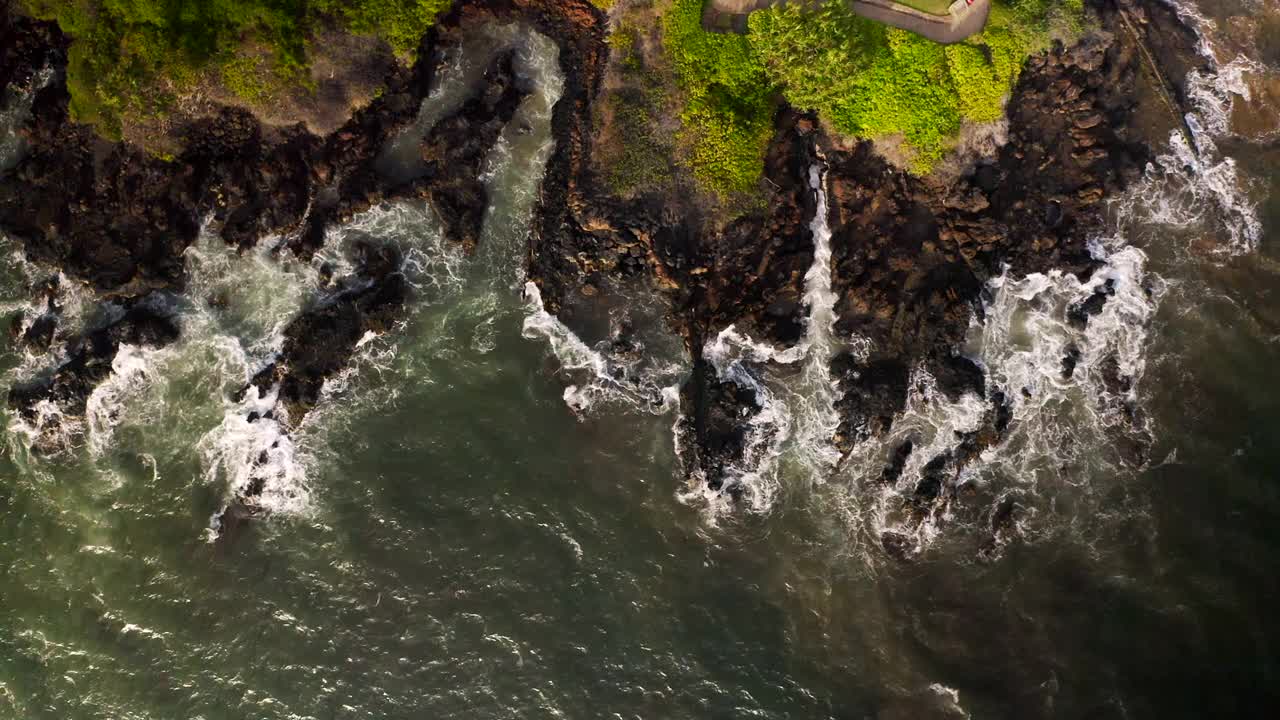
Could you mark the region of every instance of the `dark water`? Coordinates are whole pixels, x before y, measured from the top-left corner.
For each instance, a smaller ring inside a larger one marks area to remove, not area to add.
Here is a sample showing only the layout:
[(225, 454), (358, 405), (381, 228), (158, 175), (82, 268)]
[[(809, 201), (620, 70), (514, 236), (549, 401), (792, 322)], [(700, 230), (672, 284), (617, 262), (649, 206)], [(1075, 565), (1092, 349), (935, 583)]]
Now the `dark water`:
[[(1156, 439), (1149, 471), (1123, 471), (1106, 439), (1114, 423), (1087, 371), (1075, 385), (1050, 384), (1060, 294), (1075, 292), (1059, 277), (1036, 289), (1009, 279), (1007, 328), (975, 331), (974, 351), (1004, 380), (1037, 387), (1037, 401), (1021, 405), (1010, 448), (986, 458), (974, 472), (975, 500), (936, 527), (920, 555), (906, 565), (881, 558), (868, 539), (892, 522), (853, 464), (822, 484), (796, 466), (805, 453), (784, 454), (759, 512), (719, 513), (675, 480), (672, 413), (652, 412), (645, 388), (617, 387), (592, 376), (593, 355), (521, 297), (520, 252), (548, 136), (546, 111), (557, 95), (553, 50), (520, 31), (499, 31), (489, 42), (524, 46), (523, 67), (544, 89), (523, 111), (533, 134), (510, 133), (491, 161), (496, 199), (477, 258), (452, 255), (425, 210), (409, 205), (377, 209), (332, 237), (333, 260), (346, 240), (363, 232), (407, 248), (420, 292), (405, 327), (369, 343), (280, 459), (271, 516), (227, 553), (205, 542), (206, 527), (260, 442), (227, 398), (277, 348), (281, 329), (313, 292), (314, 268), (254, 254), (239, 259), (207, 237), (192, 251), (188, 266), (196, 291), (176, 299), (185, 339), (166, 351), (126, 353), (75, 448), (50, 459), (28, 453), (29, 430), (11, 419), (0, 486), (0, 718), (48, 718), (1179, 718), (1268, 716), (1280, 693), (1277, 555), (1280, 550), (1280, 394), (1274, 388), (1280, 357), (1280, 157), (1256, 144), (1217, 142), (1240, 160), (1222, 198), (1209, 190), (1217, 151), (1190, 177), (1165, 173), (1116, 209), (1115, 236), (1104, 241), (1125, 291), (1091, 336), (1068, 338), (1128, 358), (1141, 370), (1137, 394)], [(980, 561), (988, 501), (1011, 492), (1028, 508), (1022, 537)], [(926, 398), (899, 425), (944, 436), (968, 411)], [(11, 257), (4, 267), (2, 308), (11, 314), (27, 302), (25, 283), (48, 272)], [(55, 361), (6, 348), (0, 359), (13, 382)], [(651, 328), (650, 364), (682, 361), (672, 342)], [(225, 308), (201, 300), (221, 287), (237, 290)], [(611, 300), (615, 307), (642, 307), (638, 294)], [(1263, 231), (1250, 240), (1248, 218), (1259, 217)], [(674, 378), (653, 372), (655, 388)]]

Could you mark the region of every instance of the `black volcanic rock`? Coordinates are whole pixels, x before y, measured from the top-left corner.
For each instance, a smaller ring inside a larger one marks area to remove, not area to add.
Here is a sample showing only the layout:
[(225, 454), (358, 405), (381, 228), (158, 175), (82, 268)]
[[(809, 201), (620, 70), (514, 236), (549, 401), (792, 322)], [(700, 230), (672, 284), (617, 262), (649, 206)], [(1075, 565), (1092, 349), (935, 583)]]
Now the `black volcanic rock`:
[(740, 464), (746, 450), (748, 419), (762, 409), (754, 391), (733, 382), (726, 382), (719, 379), (714, 368), (704, 360), (699, 360), (681, 391), (681, 438), (689, 438), (690, 446), (681, 459), (689, 474), (701, 472), (711, 490), (726, 492), (736, 497), (743, 489), (730, 481), (731, 469)]
[[(395, 248), (359, 242), (354, 249), (357, 271), (350, 277), (340, 279), (336, 292), (322, 297), (287, 326), (282, 350), (273, 362), (255, 375), (240, 396), (255, 388), (261, 398), (275, 392), (276, 407), (264, 414), (252, 410), (247, 417), (249, 422), (277, 421), (286, 432), (297, 428), (309, 412), (318, 404), (325, 382), (347, 367), (361, 340), (370, 332), (376, 335), (388, 332), (403, 315), (410, 290), (402, 271), (403, 258)], [(258, 500), (266, 489), (266, 474), (256, 474), (246, 487), (240, 489), (218, 516), (215, 524), (222, 542), (233, 540), (258, 513)], [(253, 461), (255, 469), (266, 464), (265, 457)]]
[(254, 376), (252, 383), (262, 394), (279, 385), (279, 400), (287, 411), (288, 425), (295, 428), (316, 404), (325, 381), (346, 367), (359, 342), (367, 333), (380, 334), (387, 332), (402, 315), (409, 295), (409, 287), (401, 270), (402, 257), (394, 248), (362, 244), (357, 247), (359, 270), (355, 275), (342, 281), (343, 289), (322, 299), (290, 323), (285, 330), (283, 348), (277, 360)]
[(49, 403), (58, 411), (58, 417), (54, 419), (60, 426), (43, 428), (48, 436), (36, 438), (36, 448), (43, 450), (56, 449), (51, 443), (63, 421), (83, 417), (90, 394), (112, 374), (114, 361), (123, 344), (157, 349), (173, 342), (179, 337), (179, 328), (172, 317), (156, 309), (150, 303), (135, 303), (109, 322), (69, 341), (66, 348), (66, 361), (52, 372), (50, 376), (11, 388), (7, 399), (9, 406), (29, 423), (39, 419), (41, 403)]

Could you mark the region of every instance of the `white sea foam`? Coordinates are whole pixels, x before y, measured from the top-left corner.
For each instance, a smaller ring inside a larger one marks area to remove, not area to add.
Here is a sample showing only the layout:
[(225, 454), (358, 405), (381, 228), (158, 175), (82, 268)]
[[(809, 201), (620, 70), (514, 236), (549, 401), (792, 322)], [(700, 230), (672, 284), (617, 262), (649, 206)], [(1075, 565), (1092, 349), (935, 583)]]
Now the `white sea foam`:
[(45, 399), (37, 402), (31, 408), (32, 418), (26, 418), (16, 413), (11, 414), (6, 430), (11, 453), (15, 457), (30, 457), (31, 448), (38, 448), (43, 456), (56, 456), (75, 448), (84, 430), (83, 416), (66, 414), (63, 408), (54, 402)]
[(283, 340), (283, 332), (318, 284), (318, 274), (313, 266), (296, 258), (289, 250), (278, 250), (280, 238), (264, 237), (255, 247), (239, 252), (229, 246), (206, 225), (196, 240), (185, 252), (187, 295), (191, 302), (186, 314), (198, 316), (200, 323), (208, 322), (207, 334), (225, 337), (242, 344), (245, 353), (258, 362), (264, 362), (276, 351)]
[[(284, 342), (284, 331), (301, 310), (319, 283), (316, 268), (277, 248), (273, 238), (263, 238), (256, 247), (239, 253), (206, 230), (185, 254), (190, 302), (182, 308), (183, 334), (168, 364), (189, 363), (208, 379), (203, 385), (222, 399), (222, 416), (218, 426), (205, 430), (195, 446), (203, 468), (202, 482), (224, 489), (227, 502), (243, 493), (257, 479), (264, 480), (262, 494), (251, 499), (256, 508), (282, 514), (306, 513), (310, 497), (305, 461), (282, 424), (284, 409), (276, 407), (277, 388), (263, 396), (250, 385), (239, 402), (227, 397), (247, 386), (254, 373), (275, 359)], [(216, 513), (206, 536), (217, 537)], [(259, 417), (250, 423), (250, 413)]]
[[(772, 507), (780, 486), (780, 465), (792, 464), (813, 483), (824, 482), (841, 457), (832, 440), (840, 422), (835, 407), (838, 392), (829, 366), (837, 344), (834, 334), (836, 296), (832, 289), (831, 235), (823, 167), (816, 165), (810, 169), (809, 181), (817, 200), (816, 214), (810, 226), (814, 244), (814, 258), (804, 278), (807, 313), (804, 336), (794, 345), (784, 350), (759, 342), (731, 326), (720, 332), (703, 347), (703, 356), (717, 372), (718, 379), (752, 391), (761, 410), (746, 421), (745, 453), (737, 467), (728, 469), (723, 487), (740, 493), (742, 501), (753, 511), (765, 511)], [(710, 509), (710, 517), (730, 506), (722, 492), (712, 491), (703, 478), (694, 478), (681, 497), (686, 501), (697, 502)], [(782, 370), (782, 366), (799, 366), (797, 370)]]
[(810, 182), (817, 199), (815, 216), (810, 226), (814, 241), (814, 259), (805, 277), (805, 301), (808, 307), (806, 330), (802, 344), (805, 348), (805, 360), (791, 406), (795, 415), (795, 446), (801, 465), (810, 469), (813, 480), (821, 482), (840, 459), (840, 454), (832, 442), (840, 421), (835, 406), (838, 394), (836, 382), (831, 374), (830, 365), (834, 350), (835, 305), (837, 298), (832, 289), (832, 256), (828, 201), (825, 189), (823, 169), (816, 165), (810, 169)]
[[(310, 489), (307, 479), (307, 468), (284, 424), (288, 413), (277, 403), (279, 387), (274, 387), (264, 396), (256, 387), (250, 386), (240, 403), (229, 402), (222, 423), (203, 437), (197, 445), (205, 470), (205, 483), (227, 486), (227, 499), (242, 498), (253, 508), (280, 514), (302, 515), (310, 510)], [(218, 517), (215, 513), (206, 537), (211, 540), (218, 536)], [(247, 491), (255, 484), (261, 484), (261, 492), (250, 495)]]
[(343, 225), (332, 227), (327, 231), (325, 244), (312, 261), (314, 270), (327, 264), (335, 278), (354, 276), (357, 270), (351, 261), (355, 241), (371, 238), (376, 246), (394, 246), (402, 255), (402, 270), (406, 279), (421, 299), (428, 302), (436, 301), (442, 294), (456, 291), (462, 287), (467, 259), (463, 250), (445, 238), (434, 213), (426, 203), (419, 201), (403, 201), (377, 205), (357, 215)]
[[(445, 238), (433, 211), (425, 202), (405, 201), (378, 205), (326, 233), (326, 242), (304, 271), (295, 271), (273, 301), (287, 313), (269, 309), (249, 326), (257, 334), (243, 345), (249, 356), (234, 364), (244, 384), (255, 371), (280, 351), (283, 330), (319, 285), (321, 267), (336, 280), (355, 276), (354, 243), (368, 239), (376, 246), (393, 246), (401, 253), (404, 276), (414, 290), (410, 313), (447, 300), (461, 302), (470, 310), (489, 308), (479, 325), (491, 327), (499, 305), (484, 298), (463, 297), (463, 290), (476, 279), (476, 268), (501, 263), (506, 274), (519, 267), (532, 204), (536, 199), (538, 182), (553, 146), (541, 142), (533, 148), (516, 127), (542, 127), (534, 136), (549, 137), (550, 112), (562, 89), (554, 42), (516, 26), (494, 26), (475, 44), (453, 54), (440, 86), (424, 104), (416, 130), (420, 135), (473, 91), (482, 70), (496, 52), (516, 47), (516, 73), (534, 84), (535, 94), (524, 103), (487, 158), (483, 178), (496, 198), (488, 211), (477, 258), (468, 258), (463, 249)], [(412, 372), (396, 364), (404, 338), (393, 334), (384, 339), (370, 332), (358, 342), (357, 352), (346, 368), (325, 381), (318, 406), (299, 424), (289, 423), (278, 400), (278, 386), (263, 394), (251, 386), (241, 402), (227, 402), (222, 422), (202, 438), (199, 448), (206, 470), (206, 482), (227, 486), (227, 498), (244, 497), (249, 487), (261, 485), (263, 491), (249, 500), (257, 508), (275, 513), (304, 514), (311, 509), (311, 483), (308, 473), (319, 427), (341, 422), (351, 409), (376, 400), (356, 397), (354, 402), (338, 402), (364, 373)], [(263, 255), (264, 269), (278, 268), (287, 258)], [(378, 403), (391, 402), (395, 389), (376, 393)], [(505, 208), (508, 214), (495, 220), (495, 206)], [(477, 332), (477, 343), (491, 342)]]
[[(1061, 483), (1083, 482), (1092, 472), (1119, 467), (1124, 460), (1109, 449), (1118, 434), (1149, 436), (1154, 431), (1144, 419), (1135, 424), (1125, 409), (1137, 406), (1146, 365), (1147, 335), (1167, 286), (1163, 280), (1146, 270), (1146, 254), (1112, 237), (1113, 252), (1098, 242), (1094, 249), (1104, 264), (1084, 282), (1071, 273), (1054, 271), (1015, 278), (1006, 273), (990, 281), (991, 298), (985, 305), (982, 322), (974, 318), (966, 347), (970, 357), (985, 370), (989, 398), (969, 393), (952, 402), (922, 368), (912, 373), (906, 405), (884, 437), (869, 440), (854, 447), (842, 466), (855, 483), (851, 515), (862, 518), (876, 538), (889, 531), (912, 539), (917, 553), (928, 547), (954, 519), (948, 496), (923, 517), (908, 512), (906, 502), (924, 479), (926, 464), (959, 446), (961, 436), (978, 430), (991, 412), (993, 393), (1003, 393), (1012, 417), (1007, 435), (959, 473), (958, 484), (999, 482), (1012, 484), (1022, 496), (1050, 492)], [(1084, 329), (1071, 322), (1068, 312), (1110, 284), (1112, 295)], [(889, 454), (909, 440), (914, 447), (895, 483), (883, 484), (879, 479)], [(1077, 363), (1068, 378), (1062, 361), (1071, 353)], [(1123, 380), (1117, 388), (1112, 378)]]
[(540, 339), (546, 342), (564, 371), (582, 379), (564, 390), (563, 396), (567, 405), (576, 412), (585, 413), (600, 400), (620, 401), (633, 407), (664, 414), (679, 403), (678, 385), (661, 385), (654, 379), (656, 374), (636, 373), (635, 359), (629, 362), (606, 356), (604, 351), (589, 346), (561, 321), (545, 309), (539, 288), (532, 281), (525, 284), (526, 315), (523, 325), (523, 336), (529, 339)]
[(1207, 70), (1194, 69), (1186, 77), (1186, 96), (1191, 109), (1184, 117), (1192, 135), (1190, 145), (1182, 132), (1176, 131), (1170, 135), (1168, 151), (1159, 155), (1148, 171), (1142, 188), (1121, 201), (1122, 226), (1130, 219), (1124, 215), (1136, 215), (1153, 223), (1180, 228), (1199, 228), (1208, 217), (1214, 220), (1217, 231), (1226, 237), (1214, 248), (1214, 253), (1231, 256), (1255, 251), (1262, 236), (1262, 227), (1255, 202), (1249, 198), (1249, 182), (1239, 171), (1235, 159), (1222, 154), (1215, 141), (1232, 134), (1231, 117), (1235, 102), (1252, 98), (1247, 76), (1264, 70), (1259, 63), (1241, 54), (1223, 63), (1210, 37), (1216, 26), (1188, 3), (1171, 3), (1185, 22), (1197, 30), (1200, 45), (1198, 49), (1210, 66)]
[(159, 358), (171, 352), (167, 349), (155, 349), (122, 344), (112, 362), (112, 371), (110, 376), (93, 390), (86, 401), (85, 420), (87, 431), (87, 446), (92, 455), (99, 456), (109, 447), (114, 430), (128, 410), (131, 402), (139, 397), (154, 378), (164, 373), (164, 367)]
[(948, 717), (971, 718), (971, 714), (960, 705), (960, 695), (958, 690), (939, 683), (932, 683), (928, 689), (933, 695), (936, 702), (936, 709)]
[[(1086, 484), (1101, 471), (1112, 475), (1126, 460), (1116, 448), (1119, 436), (1150, 441), (1158, 431), (1140, 409), (1150, 330), (1170, 283), (1148, 268), (1147, 254), (1131, 244), (1157, 227), (1171, 227), (1190, 237), (1217, 236), (1218, 242), (1208, 245), (1213, 256), (1231, 256), (1255, 250), (1263, 232), (1249, 188), (1234, 159), (1221, 154), (1216, 141), (1229, 135), (1233, 102), (1250, 97), (1246, 77), (1258, 64), (1242, 56), (1220, 63), (1206, 31), (1213, 25), (1189, 6), (1178, 4), (1180, 13), (1200, 30), (1201, 50), (1212, 69), (1192, 72), (1187, 81), (1193, 148), (1181, 132), (1172, 132), (1167, 148), (1148, 169), (1143, 181), (1114, 202), (1113, 232), (1091, 246), (1102, 265), (1087, 281), (1059, 271), (1018, 278), (1005, 274), (992, 281), (982, 320), (974, 319), (965, 352), (985, 369), (989, 392), (1002, 391), (1013, 415), (1007, 435), (961, 472), (958, 483), (997, 484), (994, 507), (1008, 497), (1018, 498), (1022, 511), (1014, 523), (1023, 533), (1039, 510), (1036, 499), (1050, 507), (1064, 486)], [(903, 518), (904, 502), (920, 483), (927, 462), (958, 445), (957, 435), (978, 428), (991, 406), (973, 395), (949, 402), (919, 370), (913, 376), (906, 409), (894, 422), (891, 433), (856, 447), (844, 464), (855, 484), (850, 514), (862, 519), (876, 537), (888, 530), (912, 537), (921, 551), (954, 519), (945, 498), (924, 520)], [(1067, 312), (1110, 283), (1114, 291), (1083, 331), (1069, 320)], [(875, 484), (891, 452), (909, 438), (915, 445), (897, 482), (888, 487)], [(1074, 371), (1067, 378), (1062, 360), (1070, 353), (1076, 357)]]

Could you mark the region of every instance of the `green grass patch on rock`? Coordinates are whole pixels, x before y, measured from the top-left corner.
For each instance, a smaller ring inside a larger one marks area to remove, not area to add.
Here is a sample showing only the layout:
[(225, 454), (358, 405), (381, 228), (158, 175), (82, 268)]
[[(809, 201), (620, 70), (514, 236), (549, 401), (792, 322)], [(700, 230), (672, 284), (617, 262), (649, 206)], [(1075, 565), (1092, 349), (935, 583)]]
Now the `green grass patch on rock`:
[(843, 0), (830, 0), (818, 6), (792, 2), (752, 14), (747, 36), (709, 34), (701, 29), (702, 0), (673, 0), (664, 22), (664, 39), (687, 97), (682, 117), (692, 170), (705, 186), (722, 194), (750, 188), (758, 180), (773, 111), (772, 99), (780, 93), (793, 107), (816, 111), (834, 130), (853, 137), (871, 139), (902, 135), (915, 172), (927, 173), (953, 145), (964, 121), (996, 121), (1003, 115), (1003, 104), (1029, 55), (1047, 47), (1052, 36), (1078, 31), (1083, 9), (1081, 0), (995, 0), (986, 31), (950, 47), (855, 15)]
[[(354, 33), (380, 35), (401, 55), (411, 54), (418, 41), (451, 0), (151, 0), (22, 0), (27, 11), (38, 18), (54, 20), (71, 39), (67, 75), (73, 115), (77, 120), (95, 125), (105, 136), (118, 136), (126, 116), (144, 117), (168, 111), (177, 96), (215, 69), (228, 88), (250, 102), (267, 96), (275, 83), (298, 82), (307, 76), (309, 44), (315, 32), (328, 26)], [(266, 49), (266, 57), (240, 51), (249, 46)]]

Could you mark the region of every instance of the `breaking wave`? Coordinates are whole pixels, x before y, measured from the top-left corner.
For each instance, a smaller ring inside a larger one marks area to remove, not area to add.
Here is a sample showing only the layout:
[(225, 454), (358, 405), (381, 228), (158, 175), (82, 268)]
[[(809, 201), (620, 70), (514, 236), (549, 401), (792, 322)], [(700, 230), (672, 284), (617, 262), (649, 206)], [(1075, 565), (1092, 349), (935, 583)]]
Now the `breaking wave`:
[(579, 415), (586, 413), (601, 400), (614, 401), (636, 408), (663, 415), (679, 403), (679, 388), (677, 384), (664, 385), (661, 381), (679, 370), (668, 366), (657, 373), (643, 372), (644, 352), (635, 352), (622, 356), (589, 346), (561, 321), (545, 309), (538, 287), (532, 282), (527, 282), (524, 291), (528, 314), (523, 323), (523, 334), (527, 339), (544, 339), (563, 370), (573, 376), (582, 376), (582, 380), (565, 388), (562, 396), (566, 404)]
[[(1034, 515), (1037, 496), (1051, 497), (1062, 484), (1084, 482), (1098, 472), (1132, 469), (1144, 462), (1123, 451), (1150, 445), (1154, 430), (1140, 408), (1148, 335), (1168, 284), (1147, 269), (1147, 256), (1140, 250), (1113, 237), (1114, 252), (1097, 243), (1094, 250), (1102, 264), (1086, 281), (1058, 270), (1015, 278), (1006, 273), (991, 281), (982, 320), (973, 319), (966, 352), (986, 372), (987, 398), (969, 392), (953, 402), (938, 389), (935, 379), (919, 367), (912, 373), (906, 405), (885, 436), (860, 443), (846, 459), (845, 470), (854, 482), (854, 516), (861, 517), (875, 538), (887, 533), (911, 538), (917, 553), (928, 547), (957, 517), (948, 501), (925, 517), (912, 513), (910, 500), (925, 479), (929, 463), (956, 449), (960, 438), (980, 430), (1000, 393), (1010, 417), (1007, 435), (960, 471), (956, 483), (959, 493), (982, 489), (994, 504), (1016, 494), (1026, 512)], [(910, 450), (898, 476), (889, 484), (880, 480), (891, 456), (908, 442)], [(1106, 297), (1106, 304), (1082, 326), (1079, 308), (1093, 297)]]
[(1255, 252), (1262, 236), (1262, 224), (1257, 212), (1257, 205), (1249, 197), (1249, 181), (1239, 172), (1236, 159), (1221, 154), (1216, 141), (1232, 135), (1231, 117), (1237, 98), (1248, 102), (1253, 94), (1245, 77), (1264, 69), (1258, 62), (1241, 54), (1223, 63), (1210, 38), (1216, 24), (1187, 4), (1173, 1), (1173, 6), (1183, 20), (1196, 30), (1199, 38), (1199, 52), (1209, 65), (1208, 70), (1194, 69), (1186, 77), (1186, 99), (1191, 108), (1184, 118), (1191, 133), (1190, 141), (1180, 130), (1171, 133), (1167, 152), (1160, 154), (1148, 169), (1143, 188), (1121, 201), (1121, 214), (1136, 214), (1151, 223), (1177, 228), (1201, 228), (1212, 218), (1215, 232), (1223, 234), (1223, 239), (1213, 249), (1214, 253), (1229, 256)]
[[(1157, 226), (1187, 231), (1190, 237), (1216, 236), (1208, 260), (1256, 251), (1263, 230), (1248, 187), (1233, 158), (1222, 155), (1214, 141), (1230, 133), (1230, 112), (1236, 97), (1250, 97), (1243, 75), (1256, 67), (1252, 61), (1242, 57), (1188, 77), (1188, 97), (1194, 109), (1187, 116), (1194, 148), (1180, 131), (1171, 134), (1167, 148), (1148, 169), (1143, 181), (1114, 202), (1113, 232), (1092, 242), (1091, 251), (1101, 264), (1086, 281), (1059, 271), (1014, 277), (1006, 273), (990, 281), (981, 317), (973, 320), (965, 353), (986, 371), (987, 399), (971, 394), (950, 402), (923, 369), (913, 372), (907, 405), (885, 437), (862, 442), (846, 459), (844, 469), (852, 483), (846, 511), (870, 535), (879, 539), (885, 532), (908, 536), (919, 553), (951, 526), (991, 525), (998, 507), (1016, 502), (1021, 512), (1014, 522), (1016, 534), (1032, 533), (1035, 516), (1054, 512), (1054, 505), (1074, 488), (1087, 495), (1090, 477), (1129, 472), (1144, 465), (1158, 430), (1144, 411), (1142, 386), (1152, 325), (1171, 283), (1149, 267), (1149, 255), (1137, 246)], [(957, 447), (959, 438), (977, 431), (993, 408), (998, 391), (1011, 415), (1006, 435), (958, 472), (957, 489), (982, 498), (986, 506), (960, 512), (946, 499), (923, 519), (909, 508), (930, 461)], [(912, 442), (898, 479), (888, 485), (878, 482), (893, 453)], [(1202, 50), (1210, 61), (1214, 57), (1206, 38)], [(1091, 313), (1081, 310), (1092, 298), (1096, 304)]]
[[(760, 411), (746, 420), (747, 430), (742, 460), (725, 478), (724, 488), (732, 487), (753, 512), (769, 511), (780, 488), (780, 473), (784, 466), (795, 469), (812, 483), (824, 482), (841, 458), (832, 441), (840, 421), (835, 409), (837, 387), (829, 366), (837, 345), (834, 336), (836, 295), (832, 289), (832, 255), (824, 167), (815, 164), (810, 170), (810, 183), (818, 205), (810, 227), (814, 245), (814, 259), (804, 278), (807, 312), (804, 335), (796, 345), (782, 350), (755, 340), (730, 325), (706, 343), (702, 353), (722, 382), (731, 382), (754, 393)], [(723, 492), (712, 490), (702, 478), (694, 478), (681, 497), (705, 506), (713, 517), (731, 506)]]

